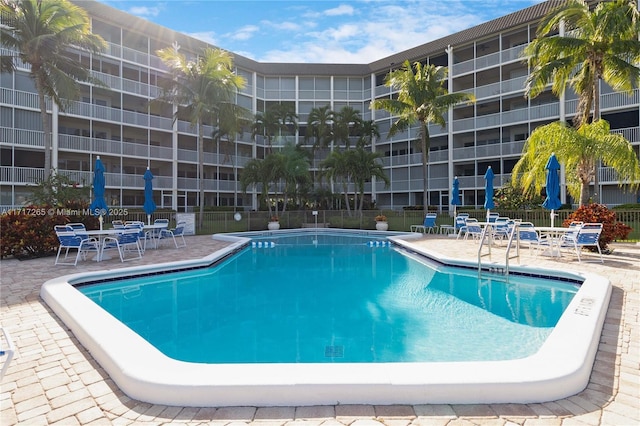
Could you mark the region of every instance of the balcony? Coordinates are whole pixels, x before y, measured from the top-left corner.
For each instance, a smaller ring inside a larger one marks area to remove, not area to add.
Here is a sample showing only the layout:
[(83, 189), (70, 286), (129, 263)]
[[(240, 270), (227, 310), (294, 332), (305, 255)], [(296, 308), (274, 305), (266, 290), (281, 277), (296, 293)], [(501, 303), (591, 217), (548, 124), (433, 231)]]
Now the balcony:
[(478, 100), (508, 93), (523, 91), (527, 76), (523, 76), (508, 80), (505, 80), (481, 86), (477, 86), (475, 89), (475, 95)]
[(451, 75), (456, 76), (477, 70), (498, 65), (501, 63), (510, 62), (517, 60), (521, 60), (521, 54), (527, 44), (522, 44), (502, 51), (489, 54), (484, 56), (480, 56), (476, 58), (454, 64)]
[(44, 180), (44, 169), (40, 168), (14, 167), (8, 166), (0, 166), (0, 182), (4, 184), (12, 184), (16, 183), (21, 184), (35, 184), (43, 180)]
[(162, 160), (172, 160), (173, 151), (171, 147), (163, 147), (159, 146), (105, 139), (84, 137), (80, 136), (61, 134), (59, 137), (59, 148), (62, 150), (85, 152), (90, 152), (98, 154), (121, 155), (132, 157), (145, 158), (150, 158)]
[(627, 128), (611, 130), (611, 133), (616, 134), (620, 134), (631, 143), (636, 143), (640, 142), (640, 127), (630, 127), (632, 128)]
[[(14, 90), (6, 88), (0, 88), (0, 102), (3, 104), (18, 106), (31, 109), (39, 110), (39, 104), (38, 97), (37, 93)], [(52, 103), (49, 100), (46, 107), (49, 109)]]
[(44, 147), (44, 133), (40, 131), (28, 130), (5, 127), (0, 127), (0, 144), (14, 145), (24, 147), (37, 147), (41, 148)]

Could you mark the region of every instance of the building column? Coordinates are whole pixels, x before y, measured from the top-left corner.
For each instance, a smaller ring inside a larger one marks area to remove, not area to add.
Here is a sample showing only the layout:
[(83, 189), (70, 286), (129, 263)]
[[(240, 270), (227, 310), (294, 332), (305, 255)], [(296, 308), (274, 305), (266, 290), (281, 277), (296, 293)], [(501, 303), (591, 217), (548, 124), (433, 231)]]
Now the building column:
[[(171, 207), (173, 211), (178, 211), (178, 120), (174, 120), (173, 124), (172, 135), (172, 176), (171, 199)], [(174, 104), (172, 113), (175, 116), (178, 107)]]
[(57, 173), (58, 168), (59, 164), (59, 153), (58, 155), (59, 147), (59, 108), (56, 102), (52, 102), (51, 125), (51, 169), (53, 174)]
[[(447, 176), (449, 184), (447, 191), (449, 191), (453, 184), (453, 177), (455, 176), (453, 160), (454, 137), (453, 136), (453, 107), (449, 107), (447, 114), (448, 128), (447, 132), (448, 144), (448, 149)], [(451, 93), (453, 90), (453, 68), (454, 64), (453, 47), (449, 44), (445, 50), (447, 54), (447, 65), (449, 70), (448, 75), (448, 88)], [(449, 205), (451, 205), (451, 200), (449, 196)]]

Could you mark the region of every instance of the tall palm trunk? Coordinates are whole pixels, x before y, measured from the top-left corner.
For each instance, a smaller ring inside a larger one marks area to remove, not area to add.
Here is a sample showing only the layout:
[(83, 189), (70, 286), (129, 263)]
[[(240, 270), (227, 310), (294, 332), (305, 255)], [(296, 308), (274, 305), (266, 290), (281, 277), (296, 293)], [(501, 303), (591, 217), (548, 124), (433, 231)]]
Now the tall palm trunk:
[(343, 184), (343, 190), (345, 198), (346, 208), (349, 217), (351, 217), (352, 216), (350, 206), (348, 195), (348, 186), (346, 180), (345, 180)]
[(44, 83), (40, 77), (35, 79), (35, 80), (38, 97), (43, 133), (44, 157), (44, 178), (45, 180), (50, 177), (52, 168), (51, 160), (52, 156), (52, 136), (51, 121), (46, 106), (46, 101), (44, 91)]
[(429, 137), (427, 125), (426, 121), (421, 121), (422, 130), (421, 131), (422, 155), (423, 186), (423, 212), (426, 217), (428, 210), (428, 206), (429, 202), (428, 197), (429, 193), (428, 188), (428, 171)]
[[(594, 94), (594, 109), (593, 120), (594, 122), (600, 119), (600, 90), (599, 83), (601, 79), (597, 78), (594, 84), (593, 90)], [(601, 195), (599, 192), (599, 169), (600, 161), (599, 159), (594, 162), (593, 174), (594, 172), (594, 202), (599, 203), (601, 199)], [(583, 205), (582, 200), (580, 205)], [(580, 197), (583, 198), (583, 196)], [(588, 201), (588, 195), (587, 198)]]
[(197, 125), (198, 129), (198, 168), (199, 190), (199, 213), (198, 228), (202, 230), (203, 224), (204, 202), (204, 193), (205, 195), (204, 186), (204, 172), (203, 174), (204, 166), (204, 134), (203, 136), (204, 130), (201, 120), (198, 119)]

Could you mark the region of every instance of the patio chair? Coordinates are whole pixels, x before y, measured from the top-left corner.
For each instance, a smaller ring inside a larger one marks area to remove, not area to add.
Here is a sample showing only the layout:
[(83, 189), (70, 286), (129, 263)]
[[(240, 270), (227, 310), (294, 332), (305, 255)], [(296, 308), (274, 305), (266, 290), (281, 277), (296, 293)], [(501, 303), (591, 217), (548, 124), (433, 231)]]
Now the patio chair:
[(138, 230), (139, 236), (139, 243), (143, 254), (146, 250), (147, 236), (144, 230), (144, 223), (139, 221), (130, 221), (124, 226), (124, 230), (134, 229)]
[(487, 218), (487, 220), (489, 223), (493, 223), (497, 221), (500, 216), (499, 217), (499, 213), (490, 213)]
[(10, 334), (2, 327), (0, 327), (1, 332), (4, 340), (0, 340), (0, 358), (7, 357), (2, 364), (0, 371), (0, 382), (5, 374), (7, 370), (15, 352), (15, 347), (11, 338)]
[(513, 221), (512, 221), (507, 217), (497, 217), (492, 224), (492, 238), (496, 241), (501, 241), (508, 238), (510, 229), (510, 225), (513, 225)]
[(564, 235), (561, 241), (560, 248), (567, 248), (575, 251), (579, 262), (581, 262), (581, 257), (580, 253), (583, 247), (595, 247), (598, 251), (601, 263), (604, 263), (601, 250), (599, 243), (599, 238), (601, 234), (603, 226), (602, 223), (584, 223), (584, 224), (576, 226), (578, 228), (577, 232), (568, 233)]
[(84, 224), (82, 223), (69, 223), (65, 226), (75, 231), (78, 230), (86, 230), (86, 228)]
[(541, 247), (549, 247), (549, 241), (547, 238), (541, 237), (535, 229), (534, 223), (528, 222), (523, 222), (518, 225), (518, 240), (520, 245), (527, 245), (530, 251), (535, 249), (534, 255), (536, 257)]
[[(60, 244), (58, 250), (54, 265), (71, 265), (76, 266), (81, 256), (85, 259), (88, 252), (98, 253), (99, 249), (99, 243), (94, 239), (78, 234), (67, 226), (63, 225), (56, 225), (54, 228)], [(70, 250), (77, 250), (77, 252), (73, 263), (65, 262), (68, 257)], [(64, 259), (60, 259), (60, 255), (64, 248), (65, 252)]]
[[(142, 258), (143, 251), (140, 242), (140, 229), (136, 227), (132, 227), (130, 228), (125, 228), (122, 233), (118, 234), (117, 236), (105, 238), (101, 249), (101, 257), (103, 256), (105, 250), (116, 249), (118, 250), (121, 262), (139, 259)], [(127, 258), (127, 253), (134, 253), (135, 257), (131, 257)]]
[[(186, 247), (186, 242), (184, 238), (184, 233), (186, 222), (184, 221), (178, 221), (176, 228), (172, 229), (165, 229), (161, 230), (160, 236), (160, 240), (172, 238), (176, 248)], [(176, 237), (179, 237), (182, 241), (180, 245), (179, 245)]]
[(123, 221), (121, 220), (115, 220), (111, 222), (114, 229), (124, 229), (125, 225)]
[(466, 221), (464, 237), (464, 240), (467, 240), (470, 235), (474, 241), (480, 240), (483, 231), (477, 219), (472, 218), (468, 218)]
[(455, 217), (454, 224), (455, 230), (457, 234), (457, 238), (460, 238), (466, 231), (466, 221), (469, 217), (469, 213), (460, 213)]
[(410, 228), (411, 232), (415, 232), (430, 233), (430, 232), (437, 233), (438, 226), (436, 224), (437, 213), (427, 213), (424, 220), (422, 225), (411, 225)]

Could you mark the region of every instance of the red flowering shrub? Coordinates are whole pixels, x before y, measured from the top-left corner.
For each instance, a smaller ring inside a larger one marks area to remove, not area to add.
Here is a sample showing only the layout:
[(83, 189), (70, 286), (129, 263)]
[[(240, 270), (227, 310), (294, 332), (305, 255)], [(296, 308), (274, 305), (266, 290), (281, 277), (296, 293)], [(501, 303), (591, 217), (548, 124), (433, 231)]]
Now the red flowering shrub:
[(93, 216), (87, 216), (83, 214), (83, 209), (87, 209), (86, 205), (79, 204), (78, 206), (72, 205), (63, 209), (55, 208), (48, 206), (28, 206), (18, 209), (14, 209), (3, 212), (0, 218), (0, 258), (11, 256), (21, 259), (40, 257), (51, 255), (57, 251), (59, 243), (53, 226), (74, 222), (83, 222), (88, 229), (94, 229), (98, 227), (98, 220)]
[(563, 226), (567, 226), (573, 221), (581, 221), (585, 223), (603, 223), (603, 229), (599, 239), (600, 247), (605, 251), (609, 243), (617, 239), (626, 239), (632, 230), (631, 227), (617, 220), (615, 211), (608, 209), (605, 205), (593, 203), (588, 205), (583, 205), (574, 212), (563, 222)]
[(21, 209), (10, 210), (3, 213), (0, 219), (0, 227), (2, 234), (0, 245), (0, 257), (12, 256), (19, 258), (39, 257), (48, 255), (56, 250), (58, 246), (58, 241), (54, 231), (54, 225), (64, 223), (59, 220), (63, 217), (47, 214), (48, 208), (37, 206), (27, 206)]

